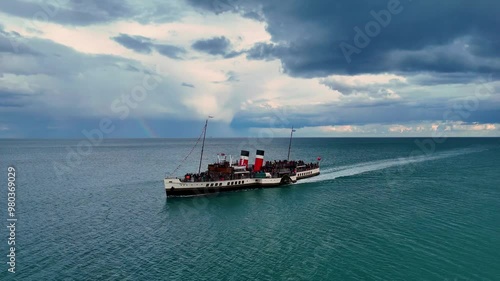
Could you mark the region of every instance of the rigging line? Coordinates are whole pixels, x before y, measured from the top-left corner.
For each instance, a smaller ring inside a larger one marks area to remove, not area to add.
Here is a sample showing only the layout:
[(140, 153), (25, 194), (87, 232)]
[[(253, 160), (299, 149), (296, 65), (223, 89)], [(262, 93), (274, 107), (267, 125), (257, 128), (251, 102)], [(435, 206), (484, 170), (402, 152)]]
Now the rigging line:
[(198, 139), (193, 147), (186, 157), (183, 159), (179, 165), (168, 177), (170, 177), (176, 173), (178, 169), (182, 166), (192, 153), (200, 141), (203, 135), (204, 131), (204, 129), (203, 129)]

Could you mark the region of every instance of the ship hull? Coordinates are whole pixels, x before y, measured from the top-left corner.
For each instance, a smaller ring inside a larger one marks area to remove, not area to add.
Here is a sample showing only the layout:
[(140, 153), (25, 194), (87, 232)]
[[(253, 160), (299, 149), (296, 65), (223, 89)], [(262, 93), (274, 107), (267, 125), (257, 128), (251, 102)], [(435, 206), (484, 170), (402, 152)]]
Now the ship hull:
[(209, 194), (216, 194), (216, 193), (233, 191), (242, 190), (247, 190), (254, 189), (262, 187), (257, 184), (245, 184), (243, 185), (238, 185), (226, 187), (205, 187), (183, 188), (175, 188), (166, 189), (166, 195), (170, 197), (171, 196), (193, 196)]
[(319, 175), (319, 168), (307, 171), (300, 172), (293, 176), (284, 176), (280, 178), (254, 178), (234, 180), (203, 182), (183, 182), (178, 179), (172, 179), (166, 178), (164, 181), (166, 194), (168, 197), (175, 196), (194, 196), (224, 192), (262, 188), (271, 188), (278, 187), (294, 183), (298, 180)]
[(298, 172), (296, 176), (298, 181), (299, 180), (314, 177), (319, 175), (320, 174), (320, 170), (321, 169), (317, 168), (315, 169), (314, 169), (302, 172)]

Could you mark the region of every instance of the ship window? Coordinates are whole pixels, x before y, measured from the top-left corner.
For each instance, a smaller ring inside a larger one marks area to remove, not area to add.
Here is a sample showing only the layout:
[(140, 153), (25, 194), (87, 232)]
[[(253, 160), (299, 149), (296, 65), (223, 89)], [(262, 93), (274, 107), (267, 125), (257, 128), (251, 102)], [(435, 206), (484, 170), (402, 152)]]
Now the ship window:
[(229, 187), (230, 183), (230, 182), (228, 182), (227, 184)]
[(209, 187), (209, 184), (206, 184), (206, 187)]

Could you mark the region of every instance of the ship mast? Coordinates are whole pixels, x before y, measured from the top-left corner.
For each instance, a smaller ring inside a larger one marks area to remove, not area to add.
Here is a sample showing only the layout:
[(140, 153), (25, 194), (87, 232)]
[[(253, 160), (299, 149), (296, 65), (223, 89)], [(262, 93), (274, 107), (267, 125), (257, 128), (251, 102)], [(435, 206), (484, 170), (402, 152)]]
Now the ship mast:
[(295, 131), (292, 125), (292, 127), (290, 137), (288, 152), (287, 161), (291, 160), (290, 159), (290, 153), (292, 141), (292, 138), (293, 134), (296, 130)]
[(201, 171), (201, 168), (203, 156), (204, 150), (204, 146), (206, 135), (208, 123), (209, 118), (210, 119), (214, 117), (212, 116), (208, 116), (208, 118), (206, 120), (205, 127), (204, 125), (204, 130), (202, 146), (201, 154), (200, 158), (199, 169), (198, 173), (202, 172)]

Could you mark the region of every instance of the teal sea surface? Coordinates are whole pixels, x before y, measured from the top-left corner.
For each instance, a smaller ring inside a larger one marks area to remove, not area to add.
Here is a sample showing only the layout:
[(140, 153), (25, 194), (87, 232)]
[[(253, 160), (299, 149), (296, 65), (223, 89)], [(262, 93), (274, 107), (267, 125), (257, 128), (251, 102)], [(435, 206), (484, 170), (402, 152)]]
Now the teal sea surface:
[[(184, 161), (197, 141), (192, 139), (151, 139), (105, 140), (91, 147), (79, 145), (80, 140), (0, 140), (0, 207), (3, 221), (0, 239), (0, 280), (500, 280), (500, 138), (452, 138), (439, 140), (406, 138), (298, 138), (293, 140), (291, 158), (312, 161), (321, 156), (321, 175), (286, 187), (233, 192), (186, 198), (166, 198), (162, 180), (182, 163), (175, 176), (197, 171), (200, 152), (200, 146)], [(253, 163), (256, 149), (263, 149), (267, 160), (286, 159), (289, 139), (225, 139), (207, 138), (202, 167), (216, 159), (216, 154), (224, 152), (237, 158), (241, 149), (249, 149)], [(7, 166), (15, 166), (16, 173), (16, 274), (8, 273), (7, 182)]]

